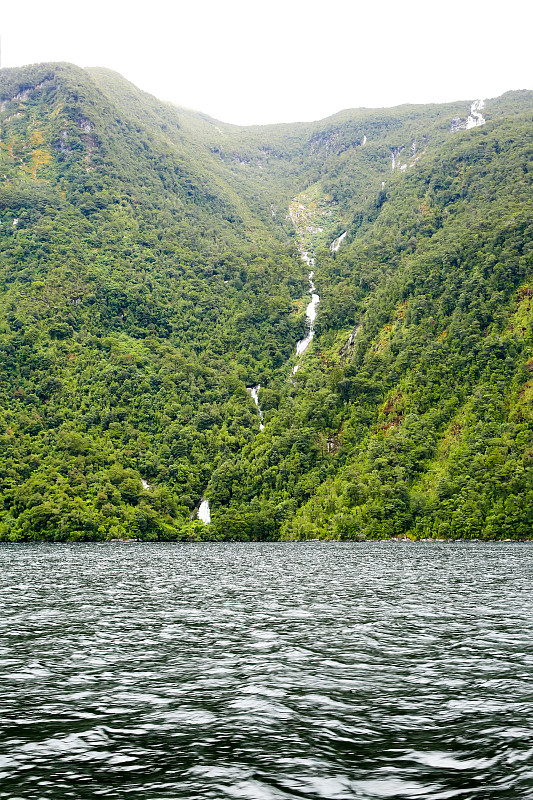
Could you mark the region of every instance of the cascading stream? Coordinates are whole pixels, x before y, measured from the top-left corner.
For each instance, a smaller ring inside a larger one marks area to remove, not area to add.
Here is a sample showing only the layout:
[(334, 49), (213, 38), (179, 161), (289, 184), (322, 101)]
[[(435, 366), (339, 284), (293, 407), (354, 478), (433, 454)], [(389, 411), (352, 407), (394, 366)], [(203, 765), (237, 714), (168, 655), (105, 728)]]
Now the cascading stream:
[(253, 387), (247, 387), (247, 391), (250, 392), (251, 396), (253, 399), (257, 408), (260, 420), (259, 428), (260, 426), (260, 431), (264, 431), (264, 426), (263, 421), (264, 415), (259, 405), (259, 392), (261, 388), (260, 384)]
[[(311, 294), (311, 300), (307, 306), (306, 311), (306, 319), (308, 326), (308, 331), (307, 336), (303, 339), (298, 341), (296, 347), (296, 354), (299, 358), (305, 353), (314, 336), (314, 323), (316, 318), (317, 308), (320, 301), (320, 297), (316, 292), (316, 287), (313, 280), (315, 271), (311, 270), (308, 277), (310, 286), (309, 291)], [(302, 253), (303, 260), (310, 266), (314, 265), (314, 259), (309, 256), (307, 252)], [(293, 376), (297, 372), (300, 364), (296, 364), (292, 371)]]
[[(320, 301), (320, 297), (316, 292), (316, 287), (313, 280), (314, 276), (314, 270), (311, 270), (308, 276), (311, 299), (306, 308), (306, 319), (308, 327), (308, 332), (305, 338), (297, 342), (296, 349), (296, 354), (299, 358), (305, 353), (314, 336), (314, 323), (316, 318), (317, 308)], [(259, 426), (261, 432), (265, 429), (263, 423), (264, 415), (259, 403), (259, 392), (262, 386), (258, 384), (254, 387), (246, 387), (254, 401), (258, 411), (260, 421)], [(207, 525), (211, 522), (209, 503), (206, 498), (202, 498), (200, 506), (197, 514), (197, 518)], [(302, 259), (309, 267), (313, 267), (315, 262), (314, 258), (300, 245), (300, 254)], [(299, 368), (299, 363), (293, 367), (292, 374), (295, 375)], [(344, 233), (337, 241), (339, 246), (345, 235)]]
[[(307, 334), (304, 339), (297, 342), (296, 349), (296, 355), (299, 359), (306, 351), (314, 336), (314, 324), (316, 317), (317, 309), (320, 299), (313, 281), (315, 260), (308, 250), (308, 245), (306, 241), (308, 232), (315, 233), (321, 232), (322, 228), (311, 223), (309, 210), (299, 198), (294, 198), (289, 207), (289, 215), (297, 234), (298, 250), (302, 259), (311, 270), (308, 276), (310, 288), (311, 299), (306, 309)], [(292, 376), (299, 370), (299, 363), (292, 368)]]
[(309, 272), (309, 281), (310, 287), (309, 291), (311, 294), (312, 298), (306, 309), (306, 317), (309, 328), (307, 336), (302, 340), (298, 341), (296, 347), (296, 352), (298, 356), (302, 355), (308, 347), (314, 336), (314, 322), (316, 318), (316, 309), (321, 298), (316, 293), (316, 287), (313, 281), (314, 271)]
[[(211, 522), (211, 516), (208, 498), (202, 497), (200, 505), (197, 514), (197, 518), (205, 525), (209, 525)], [(260, 384), (253, 387), (247, 387), (247, 390), (251, 395), (256, 405), (258, 411), (260, 422), (259, 427), (261, 432), (264, 430), (264, 426), (263, 421), (264, 415), (259, 405), (259, 392), (261, 388)]]
[(337, 238), (331, 243), (330, 247), (330, 251), (333, 253), (338, 252), (339, 249), (342, 243), (346, 237), (348, 232), (346, 231), (345, 231)]
[(466, 128), (469, 129), (479, 126), (484, 125), (486, 121), (481, 112), (484, 107), (484, 101), (481, 99), (475, 101), (471, 104), (471, 108), (469, 117), (467, 119)]
[(210, 524), (211, 520), (210, 509), (208, 500), (206, 498), (202, 498), (200, 506), (198, 512), (197, 516), (199, 520), (203, 522), (204, 525)]

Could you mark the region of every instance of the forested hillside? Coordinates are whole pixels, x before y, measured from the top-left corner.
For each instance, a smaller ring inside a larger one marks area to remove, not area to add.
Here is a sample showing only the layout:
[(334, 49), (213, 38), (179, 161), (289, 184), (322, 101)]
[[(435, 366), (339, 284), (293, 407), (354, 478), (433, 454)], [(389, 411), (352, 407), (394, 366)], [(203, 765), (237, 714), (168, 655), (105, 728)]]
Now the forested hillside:
[[(108, 70), (52, 64), (0, 71), (0, 443), (0, 539), (179, 539), (376, 538), (393, 536), (523, 538), (531, 536), (533, 520), (533, 277), (532, 230), (533, 92), (513, 92), (485, 103), (485, 124), (467, 128), (470, 103), (346, 111), (318, 123), (241, 128), (159, 102)], [(295, 343), (305, 335), (309, 269), (297, 252), (305, 246), (315, 255), (314, 279), (320, 294), (315, 339), (296, 363)], [(209, 500), (213, 520), (207, 526), (195, 518), (202, 496)], [(296, 202), (304, 221), (296, 231), (288, 211)], [(249, 388), (258, 385), (264, 431)], [(343, 234), (335, 252), (329, 245)]]

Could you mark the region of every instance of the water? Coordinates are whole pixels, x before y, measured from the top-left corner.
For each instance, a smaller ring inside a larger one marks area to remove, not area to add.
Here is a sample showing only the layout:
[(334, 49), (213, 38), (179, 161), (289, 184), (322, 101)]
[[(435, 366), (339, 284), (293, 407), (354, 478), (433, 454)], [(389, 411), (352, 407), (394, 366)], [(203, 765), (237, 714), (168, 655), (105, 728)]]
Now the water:
[(264, 426), (263, 422), (264, 416), (263, 412), (259, 404), (259, 392), (261, 388), (260, 384), (253, 387), (247, 387), (247, 390), (251, 395), (257, 408), (258, 413), (260, 421), (259, 425), (260, 431), (264, 431)]
[(369, 543), (308, 543), (266, 544), (115, 544), (0, 546), (2, 676), (0, 798), (128, 798), (299, 799), (452, 798), (487, 800), (533, 798), (533, 615), (532, 610), (533, 546), (526, 544)]
[(480, 99), (475, 101), (471, 105), (471, 111), (469, 116), (467, 119), (466, 128), (469, 129), (478, 126), (484, 125), (486, 122), (485, 118), (482, 116), (481, 112), (484, 107), (484, 100)]
[[(338, 252), (340, 246), (347, 235), (347, 231), (345, 231), (337, 238), (330, 244), (330, 251), (333, 252)], [(365, 140), (366, 142), (366, 138), (365, 136)], [(364, 141), (363, 144), (365, 143)]]
[[(314, 275), (314, 271), (310, 271), (308, 278), (310, 286), (309, 292), (311, 295), (311, 300), (306, 308), (306, 318), (308, 325), (308, 334), (304, 339), (297, 342), (296, 349), (297, 356), (301, 356), (306, 351), (314, 336), (314, 324), (317, 312), (316, 310), (321, 298), (316, 293), (316, 287), (313, 281)], [(296, 370), (295, 368), (292, 373), (295, 374)]]
[(198, 511), (197, 517), (206, 525), (210, 524), (211, 520), (210, 508), (208, 499), (202, 498)]

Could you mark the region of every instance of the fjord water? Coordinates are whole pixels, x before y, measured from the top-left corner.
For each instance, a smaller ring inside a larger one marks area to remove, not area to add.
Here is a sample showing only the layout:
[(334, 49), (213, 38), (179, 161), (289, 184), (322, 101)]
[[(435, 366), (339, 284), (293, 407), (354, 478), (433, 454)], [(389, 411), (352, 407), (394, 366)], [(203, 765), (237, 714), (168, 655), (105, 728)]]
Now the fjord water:
[(307, 543), (275, 544), (103, 544), (4, 546), (0, 548), (2, 664), (0, 798), (243, 798), (263, 800), (274, 798), (483, 798), (533, 798), (533, 612), (532, 608), (533, 546), (513, 543)]

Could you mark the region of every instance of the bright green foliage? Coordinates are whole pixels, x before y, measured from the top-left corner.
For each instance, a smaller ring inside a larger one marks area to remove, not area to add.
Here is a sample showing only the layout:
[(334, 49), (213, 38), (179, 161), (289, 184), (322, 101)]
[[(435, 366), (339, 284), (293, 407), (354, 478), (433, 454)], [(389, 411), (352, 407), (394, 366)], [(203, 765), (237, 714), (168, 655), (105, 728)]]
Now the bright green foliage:
[[(83, 71), (68, 65), (41, 65), (0, 72), (0, 539), (176, 539), (375, 538), (394, 535), (453, 537), (526, 538), (533, 526), (533, 416), (532, 93), (517, 92), (487, 103), (485, 127), (451, 133), (452, 118), (467, 114), (468, 104), (344, 112), (320, 123), (240, 128), (160, 103), (107, 70)], [(326, 219), (322, 240), (349, 231), (338, 254), (319, 249), (314, 277), (321, 297), (314, 341), (293, 378), (295, 342), (303, 336), (308, 270), (297, 255), (287, 210), (291, 199), (305, 191)], [(190, 520), (203, 494), (211, 501), (212, 525)], [(265, 431), (247, 388), (260, 382)], [(391, 150), (400, 163), (391, 171)]]

